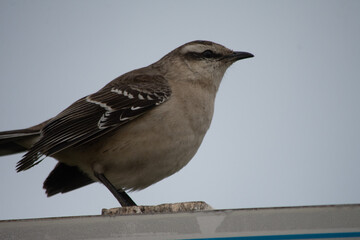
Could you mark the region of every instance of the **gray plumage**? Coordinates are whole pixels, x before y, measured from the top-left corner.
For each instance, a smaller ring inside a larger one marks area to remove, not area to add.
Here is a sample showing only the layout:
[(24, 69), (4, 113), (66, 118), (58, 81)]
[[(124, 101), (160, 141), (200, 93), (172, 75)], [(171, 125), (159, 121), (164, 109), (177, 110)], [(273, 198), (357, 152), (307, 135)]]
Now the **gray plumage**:
[[(39, 163), (47, 156), (51, 156), (60, 161), (43, 184), (48, 196), (73, 190), (96, 181), (104, 183), (115, 196), (119, 194), (128, 197), (122, 190), (137, 190), (142, 189), (176, 172), (186, 165), (197, 151), (210, 125), (213, 114), (215, 96), (226, 69), (235, 61), (254, 56), (246, 52), (235, 52), (215, 43), (207, 41), (194, 41), (183, 45), (169, 53), (157, 62), (146, 67), (129, 72), (115, 79), (97, 92), (80, 99), (53, 118), (32, 128), (4, 132), (0, 132), (0, 156), (18, 152), (27, 151), (17, 165), (17, 171), (24, 171)], [(117, 197), (121, 205), (135, 205), (130, 198), (122, 202), (122, 196)]]

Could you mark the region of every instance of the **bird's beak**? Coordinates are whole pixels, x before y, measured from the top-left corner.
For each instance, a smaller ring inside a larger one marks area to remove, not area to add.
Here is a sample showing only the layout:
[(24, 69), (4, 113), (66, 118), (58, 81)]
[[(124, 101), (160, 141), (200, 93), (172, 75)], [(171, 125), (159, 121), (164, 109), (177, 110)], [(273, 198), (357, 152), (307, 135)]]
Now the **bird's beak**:
[(236, 61), (243, 59), (254, 57), (254, 55), (250, 53), (246, 52), (245, 52), (233, 51), (235, 52), (231, 52), (233, 53), (229, 55), (226, 57), (230, 60), (235, 62)]

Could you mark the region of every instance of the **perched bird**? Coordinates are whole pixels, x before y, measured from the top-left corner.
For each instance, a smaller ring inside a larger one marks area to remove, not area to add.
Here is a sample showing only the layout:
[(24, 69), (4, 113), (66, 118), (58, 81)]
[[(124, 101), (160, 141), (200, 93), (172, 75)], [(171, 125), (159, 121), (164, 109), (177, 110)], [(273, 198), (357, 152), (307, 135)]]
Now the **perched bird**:
[(71, 191), (97, 181), (103, 183), (117, 199), (122, 206), (132, 206), (137, 204), (124, 191), (143, 189), (177, 172), (189, 162), (197, 151), (210, 125), (213, 114), (215, 97), (224, 74), (228, 67), (238, 60), (253, 57), (251, 53), (233, 51), (221, 45), (208, 41), (193, 41), (180, 46), (149, 66), (131, 71), (115, 79), (98, 91), (80, 99), (54, 117), (38, 125), (25, 129), (0, 132), (0, 156), (27, 151), (17, 165), (17, 171), (24, 171), (41, 162), (48, 155), (59, 161), (45, 181), (43, 186), (48, 196)]

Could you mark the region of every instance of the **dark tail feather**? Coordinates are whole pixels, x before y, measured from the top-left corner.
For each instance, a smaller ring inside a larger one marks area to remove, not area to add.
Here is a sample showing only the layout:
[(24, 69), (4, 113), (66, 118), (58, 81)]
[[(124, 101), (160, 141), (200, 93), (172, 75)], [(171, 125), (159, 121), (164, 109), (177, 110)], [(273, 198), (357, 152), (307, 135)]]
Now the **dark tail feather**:
[(69, 166), (62, 163), (58, 163), (47, 178), (44, 183), (43, 187), (46, 191), (47, 196), (49, 197), (59, 193), (65, 193), (87, 185), (95, 182), (84, 173), (79, 170), (76, 166)]
[[(29, 128), (9, 131), (0, 132), (0, 156), (3, 156), (18, 153), (24, 152), (30, 150), (35, 143), (40, 139), (42, 129), (51, 119), (34, 126)], [(17, 165), (17, 171), (25, 170), (33, 166), (41, 161), (38, 161), (29, 167), (23, 168), (20, 160)], [(41, 153), (37, 154), (41, 157)]]
[(8, 155), (22, 152), (27, 151), (30, 146), (31, 148), (31, 146), (38, 136), (40, 136), (40, 129), (33, 129), (29, 128), (27, 129), (16, 130), (10, 131), (0, 132), (0, 156)]

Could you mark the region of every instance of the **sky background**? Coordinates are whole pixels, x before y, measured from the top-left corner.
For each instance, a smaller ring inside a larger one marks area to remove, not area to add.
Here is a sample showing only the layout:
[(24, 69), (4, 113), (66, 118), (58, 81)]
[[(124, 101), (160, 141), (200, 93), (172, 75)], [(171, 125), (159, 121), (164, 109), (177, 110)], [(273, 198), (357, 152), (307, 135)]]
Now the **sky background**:
[[(101, 1), (81, 0), (75, 1), (1, 0), (0, 8), (0, 131), (29, 127), (54, 116), (76, 100), (97, 90), (116, 77), (131, 70), (149, 65), (173, 49), (187, 42), (200, 39), (214, 41), (235, 50), (252, 52), (256, 57), (237, 62), (226, 72), (217, 96), (213, 122), (197, 154), (187, 166), (174, 175), (140, 192), (129, 194), (138, 205), (153, 205), (186, 201), (205, 201), (216, 209), (360, 203), (360, 10), (360, 1), (312, 1), (146, 1)], [(118, 202), (105, 187), (97, 183), (69, 193), (47, 198), (42, 187), (43, 182), (57, 162), (49, 157), (40, 164), (26, 172), (16, 173), (15, 164), (23, 155), (19, 154), (0, 158), (0, 219), (11, 219), (100, 214), (102, 208), (119, 207)]]

